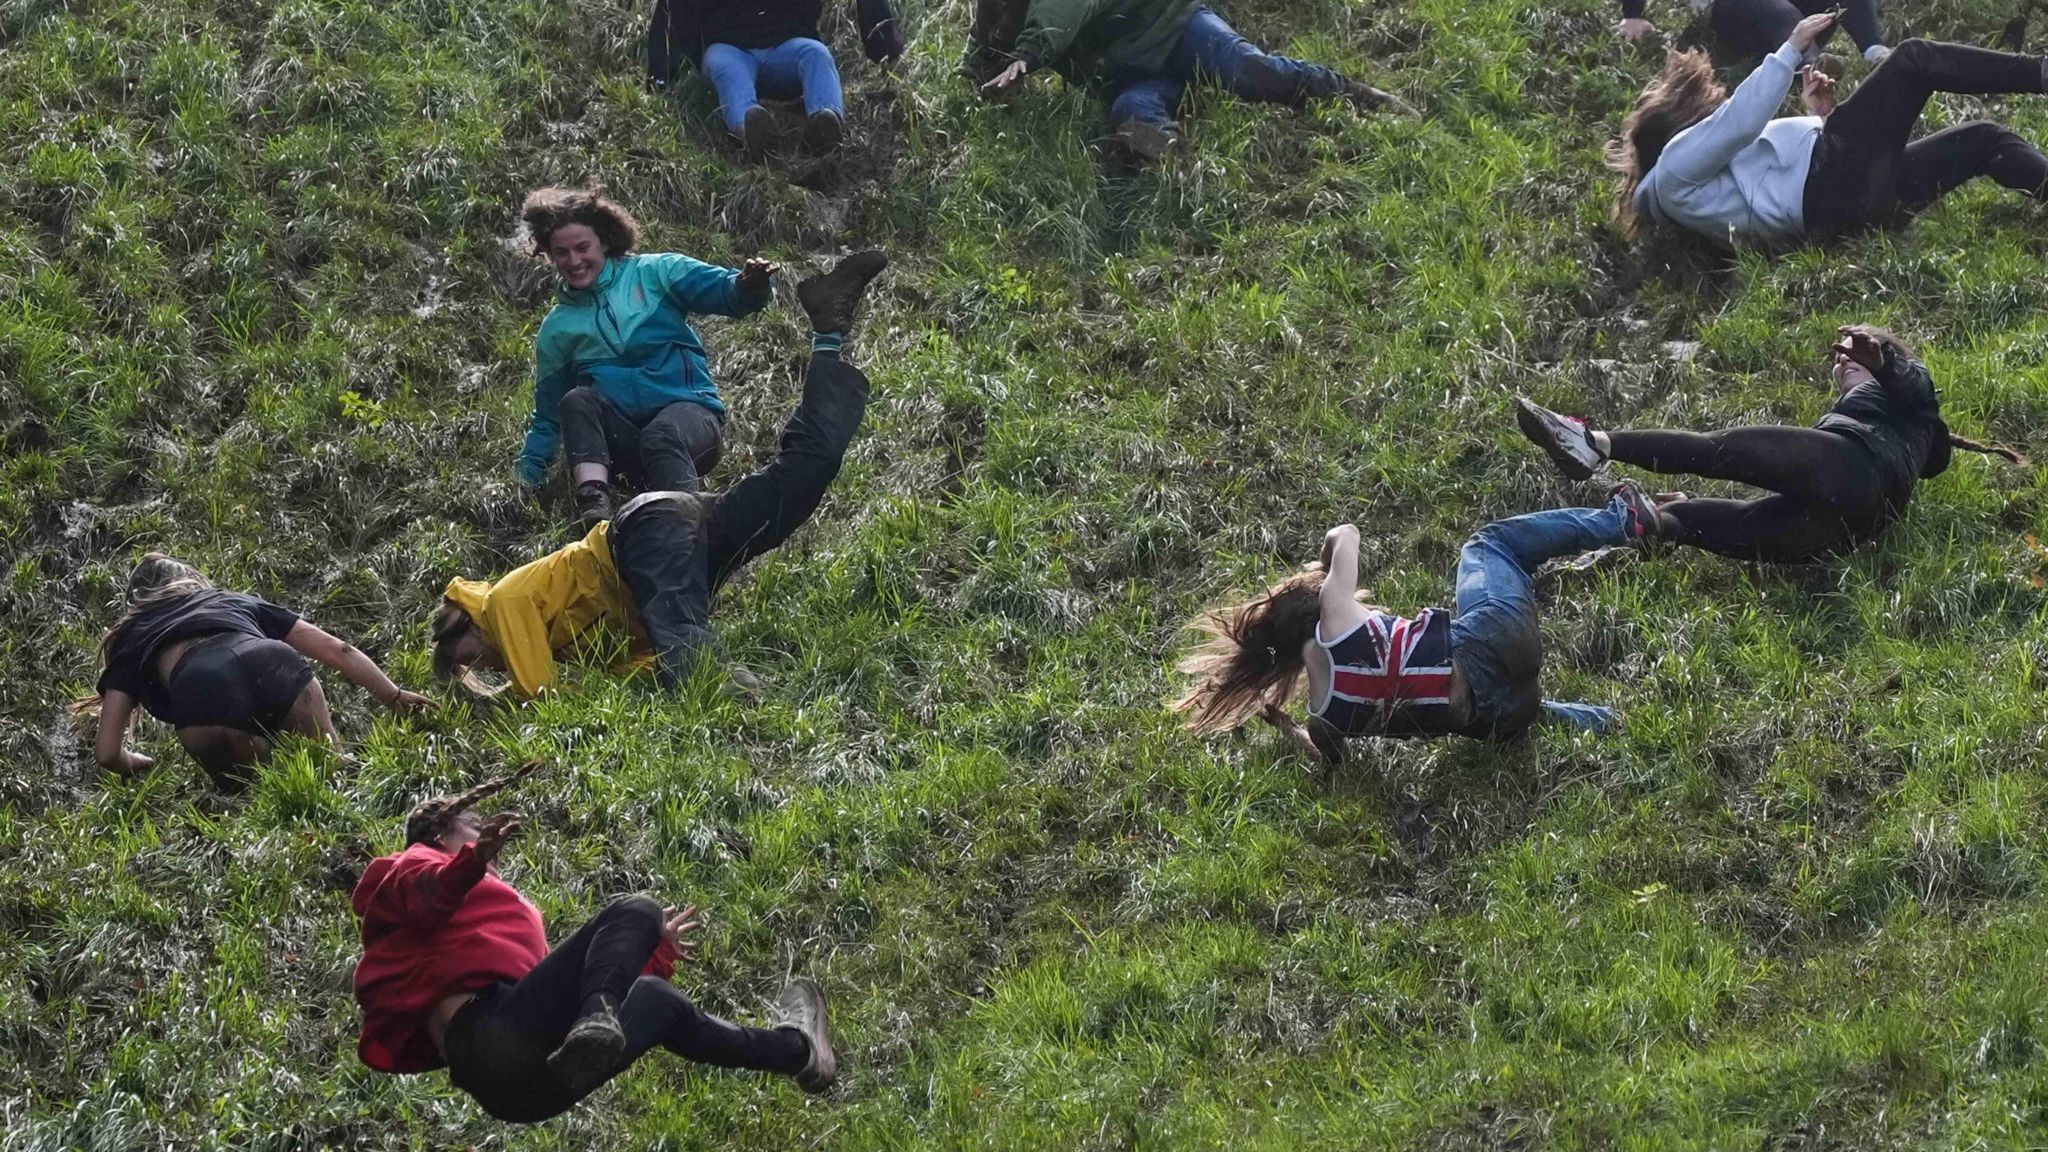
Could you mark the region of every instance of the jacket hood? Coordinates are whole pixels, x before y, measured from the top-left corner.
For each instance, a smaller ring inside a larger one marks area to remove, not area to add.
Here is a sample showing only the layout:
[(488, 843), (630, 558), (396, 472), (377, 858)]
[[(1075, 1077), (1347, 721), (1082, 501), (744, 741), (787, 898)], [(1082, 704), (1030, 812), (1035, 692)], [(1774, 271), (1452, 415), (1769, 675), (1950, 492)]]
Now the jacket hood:
[(493, 586), (489, 581), (455, 578), (450, 581), (444, 592), (445, 598), (457, 604), (474, 620), (480, 621)]

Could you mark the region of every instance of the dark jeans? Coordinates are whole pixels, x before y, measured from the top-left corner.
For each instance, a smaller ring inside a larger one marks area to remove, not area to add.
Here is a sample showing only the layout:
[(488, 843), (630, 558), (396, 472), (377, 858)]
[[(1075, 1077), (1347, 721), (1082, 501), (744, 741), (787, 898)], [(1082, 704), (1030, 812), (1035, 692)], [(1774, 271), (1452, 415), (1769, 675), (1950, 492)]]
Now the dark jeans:
[(1212, 79), (1245, 100), (1300, 106), (1312, 98), (1336, 96), (1344, 91), (1345, 77), (1329, 68), (1267, 53), (1241, 36), (1213, 11), (1205, 7), (1194, 10), (1180, 39), (1158, 74), (1126, 71), (1108, 78), (1114, 94), (1111, 112), (1112, 122), (1119, 125), (1132, 120), (1164, 126), (1172, 126), (1176, 109), (1191, 81)]
[(784, 429), (778, 456), (728, 489), (701, 518), (676, 501), (650, 500), (613, 522), (610, 538), (616, 564), (627, 584), (657, 656), (659, 678), (670, 688), (687, 678), (699, 648), (709, 639), (708, 619), (711, 594), (748, 562), (778, 546), (809, 519), (838, 473), (846, 451), (863, 418), (870, 385), (863, 373), (833, 356), (812, 357), (802, 399)]
[(1679, 526), (1679, 543), (1740, 559), (1779, 563), (1812, 562), (1849, 550), (1881, 533), (1891, 517), (1882, 476), (1873, 455), (1859, 442), (1827, 430), (1781, 426), (1753, 426), (1702, 434), (1688, 431), (1609, 431), (1610, 458), (1655, 472), (1682, 473), (1749, 484), (1775, 493), (1755, 500), (1691, 499), (1664, 506), (1664, 513)]
[(636, 421), (596, 390), (585, 385), (566, 392), (558, 412), (570, 464), (597, 463), (613, 469), (615, 461), (644, 490), (698, 492), (702, 477), (715, 467), (723, 450), (723, 415), (701, 404), (686, 401), (671, 404)]
[(628, 1045), (618, 1072), (658, 1045), (692, 1062), (792, 1075), (802, 1070), (809, 1057), (808, 1042), (796, 1030), (747, 1028), (703, 1012), (669, 981), (640, 975), (659, 944), (663, 909), (648, 896), (620, 898), (549, 954), (520, 980), (485, 990), (456, 1013), (446, 1029), (445, 1046), (451, 1082), (469, 1094), (492, 1116), (509, 1122), (532, 1123), (561, 1114), (580, 1100), (546, 1064), (581, 1014), (586, 998), (601, 991), (616, 1002)]
[[(1708, 19), (1716, 40), (1744, 58), (1755, 61), (1775, 51), (1787, 41), (1800, 19), (1832, 9), (1833, 0), (1714, 0)], [(1847, 30), (1860, 50), (1883, 43), (1877, 0), (1847, 0), (1840, 26)]]
[(1456, 584), (1456, 610), (1451, 633), (1453, 663), (1465, 679), (1473, 711), (1467, 734), (1505, 739), (1516, 737), (1541, 718), (1600, 733), (1613, 729), (1614, 712), (1602, 706), (1544, 700), (1539, 691), (1543, 643), (1532, 574), (1546, 561), (1628, 541), (1626, 508), (1617, 498), (1604, 509), (1571, 508), (1547, 510), (1493, 522), (1472, 535), (1462, 550)]
[(2042, 59), (1969, 46), (1914, 39), (1900, 44), (1827, 119), (1816, 146), (1804, 195), (1804, 216), (1808, 235), (1826, 237), (1903, 223), (1973, 177), (1987, 176), (2006, 187), (2039, 197), (2048, 185), (2048, 158), (2009, 128), (1986, 120), (1959, 124), (1908, 142), (1927, 100), (1936, 92), (1977, 95), (2043, 92)]

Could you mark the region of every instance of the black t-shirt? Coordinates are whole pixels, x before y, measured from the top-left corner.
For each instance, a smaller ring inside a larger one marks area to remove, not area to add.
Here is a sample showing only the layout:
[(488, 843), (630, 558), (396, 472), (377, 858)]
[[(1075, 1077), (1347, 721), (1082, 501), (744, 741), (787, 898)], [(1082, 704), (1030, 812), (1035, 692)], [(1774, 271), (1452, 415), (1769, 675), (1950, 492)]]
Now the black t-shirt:
[(252, 595), (209, 588), (156, 606), (131, 619), (109, 653), (98, 683), (98, 692), (120, 691), (134, 698), (153, 714), (162, 713), (165, 689), (156, 676), (155, 657), (165, 645), (191, 637), (224, 632), (283, 640), (300, 619), (295, 613)]
[(1887, 501), (1893, 514), (1903, 512), (1920, 478), (1931, 478), (1946, 470), (1952, 457), (1948, 430), (1940, 415), (1940, 400), (1924, 364), (1886, 347), (1884, 367), (1869, 381), (1843, 395), (1815, 427), (1857, 440), (1871, 453), (1883, 477)]

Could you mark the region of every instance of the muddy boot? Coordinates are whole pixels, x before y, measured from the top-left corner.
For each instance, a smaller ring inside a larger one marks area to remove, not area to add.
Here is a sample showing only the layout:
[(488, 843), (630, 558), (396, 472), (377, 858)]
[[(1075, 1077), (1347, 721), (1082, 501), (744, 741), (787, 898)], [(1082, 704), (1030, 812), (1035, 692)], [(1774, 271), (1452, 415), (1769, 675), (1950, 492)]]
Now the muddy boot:
[(765, 106), (755, 105), (746, 112), (741, 129), (737, 135), (743, 153), (748, 160), (757, 162), (765, 159), (779, 144), (779, 134), (774, 116)]
[(1128, 153), (1144, 162), (1157, 163), (1182, 150), (1185, 145), (1185, 138), (1176, 128), (1138, 120), (1131, 120), (1119, 125), (1111, 138)]
[(607, 1004), (603, 1004), (578, 1020), (560, 1045), (547, 1059), (548, 1066), (578, 1098), (594, 1089), (617, 1071), (625, 1051), (626, 1039), (615, 1009)]
[(887, 266), (887, 254), (878, 250), (867, 250), (847, 257), (829, 272), (806, 279), (799, 284), (797, 291), (800, 303), (810, 318), (814, 332), (845, 334), (850, 328), (869, 282)]
[(805, 1067), (794, 1075), (795, 1082), (808, 1093), (816, 1095), (829, 1091), (837, 1077), (837, 1060), (831, 1042), (825, 994), (815, 982), (801, 978), (791, 982), (782, 992), (771, 1015), (771, 1027), (790, 1029), (803, 1035), (808, 1042), (809, 1054)]
[(577, 520), (583, 532), (587, 533), (600, 522), (609, 520), (613, 516), (608, 483), (604, 481), (588, 481), (578, 485), (574, 497)]
[(828, 109), (822, 109), (808, 116), (804, 136), (804, 145), (807, 152), (814, 156), (826, 156), (837, 152), (843, 140), (844, 130), (842, 117), (837, 113)]

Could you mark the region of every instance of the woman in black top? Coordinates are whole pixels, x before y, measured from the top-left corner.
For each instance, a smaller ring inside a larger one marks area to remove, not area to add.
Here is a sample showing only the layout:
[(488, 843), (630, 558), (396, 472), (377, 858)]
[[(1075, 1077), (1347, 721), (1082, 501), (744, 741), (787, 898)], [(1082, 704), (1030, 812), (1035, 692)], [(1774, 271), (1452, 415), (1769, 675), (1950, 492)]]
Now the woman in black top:
[(1677, 497), (1659, 506), (1661, 537), (1739, 559), (1784, 563), (1816, 562), (1874, 540), (1905, 511), (1919, 479), (1935, 477), (1949, 466), (1952, 448), (1991, 453), (2021, 464), (2024, 459), (2008, 448), (1980, 444), (1951, 433), (1941, 418), (1939, 396), (1924, 365), (1892, 333), (1868, 326), (1843, 326), (1831, 351), (1838, 399), (1815, 427), (1751, 426), (1712, 432), (1595, 430), (1584, 421), (1517, 399), (1519, 427), (1568, 477), (1584, 479), (1610, 459), (1662, 473), (1685, 473), (1755, 485), (1774, 495), (1748, 500)]
[(137, 705), (176, 729), (182, 745), (221, 787), (235, 787), (247, 781), (242, 770), (267, 756), (276, 737), (289, 731), (330, 743), (338, 740), (322, 689), (307, 658), (330, 665), (394, 710), (433, 708), (431, 699), (399, 688), (365, 654), (277, 605), (253, 596), (216, 589), (195, 568), (153, 551), (134, 569), (129, 582), (130, 608), (103, 639), (95, 759), (105, 770), (134, 775), (152, 767), (152, 759), (123, 746)]

